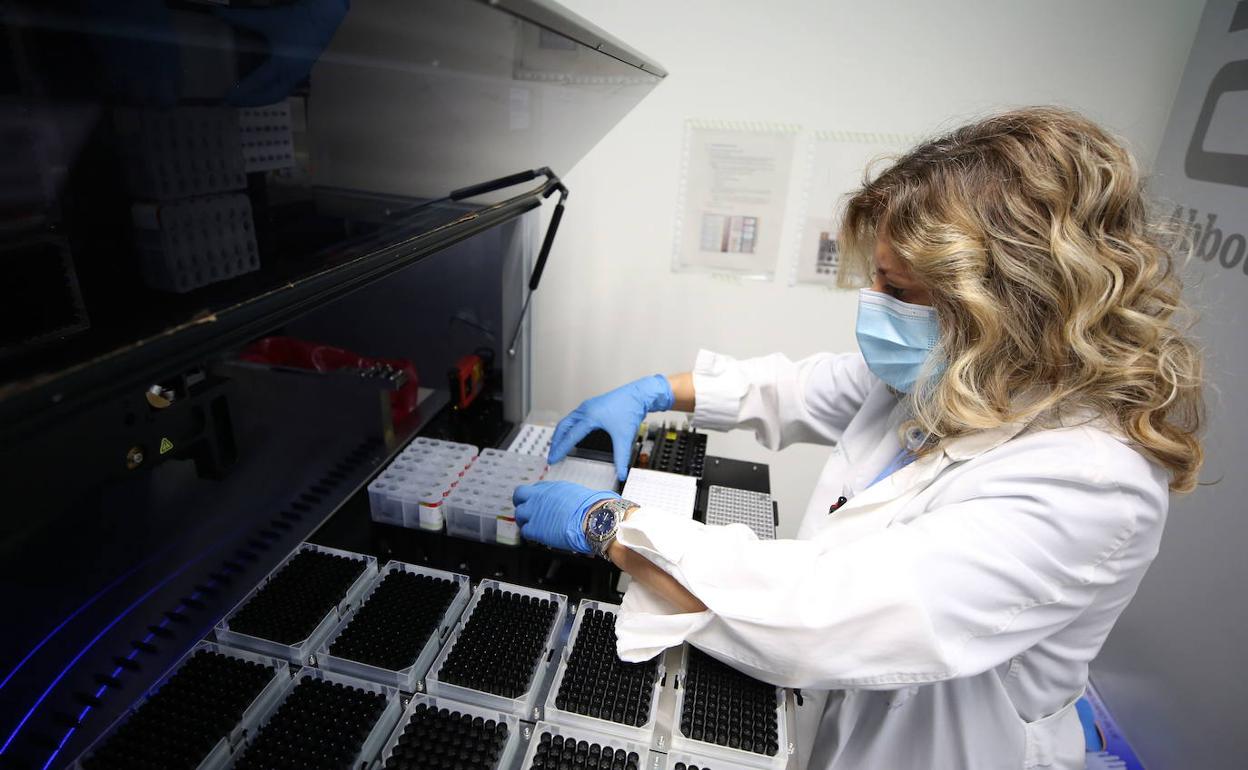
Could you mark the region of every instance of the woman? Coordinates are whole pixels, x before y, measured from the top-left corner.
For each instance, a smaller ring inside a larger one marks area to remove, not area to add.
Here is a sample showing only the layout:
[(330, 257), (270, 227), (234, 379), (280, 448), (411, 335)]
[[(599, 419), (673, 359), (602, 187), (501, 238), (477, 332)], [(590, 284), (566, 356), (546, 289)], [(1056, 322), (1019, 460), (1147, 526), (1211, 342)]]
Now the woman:
[(748, 674), (779, 685), (829, 692), (808, 766), (862, 770), (1083, 767), (1083, 738), (1073, 705), (1086, 685), (1088, 667), (1157, 552), (1170, 494), (1193, 489), (1200, 466), (1201, 360), (1176, 323), (1182, 307), (1164, 240), (1148, 223), (1143, 187), (1130, 154), (1100, 128), (1070, 111), (1040, 108), (1010, 112), (970, 125), (912, 150), (851, 197), (841, 226), (842, 284), (861, 285), (857, 330), (860, 352), (790, 361), (779, 355), (740, 361), (703, 350), (690, 374), (649, 377), (585, 402), (559, 424), (549, 460), (557, 461), (592, 428), (603, 428), (625, 446), (648, 411), (690, 410), (701, 428), (749, 428), (773, 450), (798, 441), (834, 446), (794, 540), (759, 541), (744, 525), (709, 526), (617, 501), (614, 495), (562, 483), (525, 486), (515, 492), (523, 535), (557, 547), (601, 551), (634, 578), (618, 626), (620, 657), (638, 661), (685, 640)]

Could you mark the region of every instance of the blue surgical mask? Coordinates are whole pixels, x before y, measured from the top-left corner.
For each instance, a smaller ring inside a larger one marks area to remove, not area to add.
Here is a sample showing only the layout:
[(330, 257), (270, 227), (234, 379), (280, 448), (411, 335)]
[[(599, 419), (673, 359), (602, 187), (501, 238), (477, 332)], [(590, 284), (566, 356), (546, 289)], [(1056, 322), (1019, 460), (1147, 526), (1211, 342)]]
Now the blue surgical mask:
[(932, 307), (903, 302), (886, 294), (869, 289), (862, 289), (860, 293), (856, 332), (858, 343), (870, 371), (886, 383), (901, 392), (910, 392), (939, 338), (939, 328), (935, 311)]

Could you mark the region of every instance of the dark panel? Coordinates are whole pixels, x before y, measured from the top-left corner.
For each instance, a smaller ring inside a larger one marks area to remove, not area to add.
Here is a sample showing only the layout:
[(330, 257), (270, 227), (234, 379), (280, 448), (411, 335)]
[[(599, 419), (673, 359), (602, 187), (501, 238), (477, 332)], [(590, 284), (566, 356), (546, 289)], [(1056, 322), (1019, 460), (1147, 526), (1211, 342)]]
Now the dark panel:
[[(471, 0), (309, 0), (223, 3), (188, 0), (83, 0), (61, 3), (20, 0), (3, 5), (4, 36), (0, 56), (0, 130), (7, 152), (0, 178), (0, 254), (21, 279), (0, 285), (0, 305), (17, 315), (0, 348), (0, 413), (13, 422), (119, 384), (158, 358), (225, 345), (289, 319), (440, 248), (537, 205), (541, 184), (531, 182), (459, 203), (441, 200), (454, 190), (538, 167), (566, 171), (657, 83), (657, 66), (551, 3), (527, 2), (500, 7)], [(81, 369), (87, 364), (110, 375), (93, 378)]]
[[(3, 758), (40, 767), (65, 738), (64, 758), (72, 758), (272, 567), (348, 499), (364, 512), (349, 531), (368, 538), (367, 495), (357, 493), (398, 445), (435, 420), (448, 401), (442, 381), (451, 362), (465, 351), (496, 347), (505, 292), (520, 293), (522, 285), (503, 282), (512, 262), (526, 258), (513, 235), (525, 223), (518, 221), (486, 231), (345, 298), (329, 304), (276, 332), (377, 357), (413, 360), (422, 381), (437, 388), (406, 423), (393, 423), (385, 384), (350, 371), (319, 374), (241, 363), (233, 352), (204, 361), (204, 368), (170, 385), (175, 397), (169, 407), (154, 409), (143, 390), (97, 404), (19, 444), (1, 445), (0, 579), (6, 590), (8, 620), (0, 637), (0, 745), (13, 739)], [(458, 316), (478, 319), (477, 327), (448, 320)]]
[[(488, 195), (452, 200), (451, 191), (536, 168), (565, 172), (656, 83), (663, 70), (622, 44), (544, 0), (494, 4), (467, 0), (12, 0), (0, 4), (0, 134), (6, 142), (0, 173), (0, 307), (5, 316), (0, 358), (0, 572), (9, 602), (0, 656), (0, 763), (17, 767), (55, 766), (74, 756), (293, 547), (339, 509), (358, 516), (361, 488), (397, 445), (420, 429), (452, 433), (465, 427), (441, 413), (447, 369), (464, 353), (488, 351), (498, 369), (480, 427), (501, 435), (528, 406), (527, 336), (513, 358), (504, 350), (518, 321), (539, 235), (531, 212), (558, 183), (542, 173)], [(403, 364), (398, 376), (368, 370), (297, 371), (239, 360), (239, 351), (259, 338), (281, 334)], [(395, 389), (408, 380), (407, 363), (437, 391), (407, 420), (394, 419)], [(489, 572), (496, 553), (458, 556)]]

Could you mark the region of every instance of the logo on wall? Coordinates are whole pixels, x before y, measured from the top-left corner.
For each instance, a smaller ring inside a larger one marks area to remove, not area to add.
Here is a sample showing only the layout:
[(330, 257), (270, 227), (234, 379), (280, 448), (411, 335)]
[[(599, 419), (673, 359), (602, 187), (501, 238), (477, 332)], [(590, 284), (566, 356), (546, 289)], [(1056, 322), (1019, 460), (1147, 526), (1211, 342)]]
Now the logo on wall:
[(1210, 268), (1248, 274), (1248, 147), (1248, 0), (1208, 0), (1193, 44), (1158, 157), (1161, 194), (1173, 203), (1173, 222), (1183, 225), (1192, 247), (1191, 253)]
[[(1198, 210), (1180, 205), (1174, 213), (1173, 217), (1176, 222), (1185, 220), (1188, 236), (1193, 247), (1194, 255), (1209, 263), (1216, 258), (1221, 266), (1226, 269), (1233, 269), (1243, 264), (1244, 271), (1248, 275), (1248, 262), (1244, 262), (1245, 255), (1248, 254), (1248, 237), (1241, 233), (1233, 232), (1226, 233), (1217, 225), (1218, 215), (1213, 213), (1204, 215), (1203, 221), (1200, 220), (1201, 214)], [(1243, 186), (1248, 187), (1248, 178), (1244, 178)]]
[[(1187, 149), (1184, 170), (1189, 178), (1204, 181), (1248, 188), (1248, 58), (1226, 63), (1214, 76), (1209, 86)], [(1228, 35), (1248, 29), (1248, 2), (1237, 3), (1227, 31)]]

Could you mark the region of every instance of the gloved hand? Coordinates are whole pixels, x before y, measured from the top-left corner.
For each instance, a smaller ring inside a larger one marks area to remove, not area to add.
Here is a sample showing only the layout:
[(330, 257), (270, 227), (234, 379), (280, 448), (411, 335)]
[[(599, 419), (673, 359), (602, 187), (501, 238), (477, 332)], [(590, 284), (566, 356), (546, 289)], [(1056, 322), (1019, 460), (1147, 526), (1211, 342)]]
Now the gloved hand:
[(673, 405), (674, 395), (670, 384), (665, 376), (657, 374), (630, 383), (585, 401), (559, 423), (553, 435), (548, 461), (552, 464), (563, 460), (572, 449), (594, 429), (601, 428), (611, 436), (617, 477), (621, 482), (627, 477), (630, 450), (639, 427), (649, 412), (670, 410)]
[(600, 501), (617, 497), (614, 493), (594, 490), (575, 483), (559, 481), (555, 482), (541, 482), (517, 487), (513, 494), (515, 517), (524, 538), (537, 541), (552, 547), (587, 554), (593, 553), (584, 532), (585, 515), (590, 508)]

